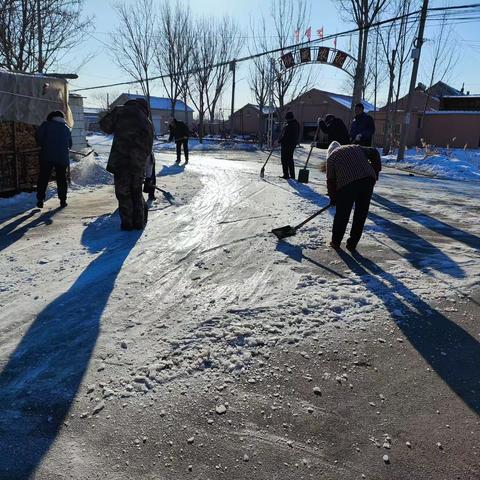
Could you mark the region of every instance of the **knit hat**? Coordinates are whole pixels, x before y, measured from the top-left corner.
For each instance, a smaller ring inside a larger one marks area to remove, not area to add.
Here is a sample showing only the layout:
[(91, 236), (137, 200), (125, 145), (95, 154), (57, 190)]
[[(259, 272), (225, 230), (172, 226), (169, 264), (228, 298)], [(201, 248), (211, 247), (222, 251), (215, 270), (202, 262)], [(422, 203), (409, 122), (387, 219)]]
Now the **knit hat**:
[(340, 147), (341, 147), (340, 143), (336, 142), (338, 141), (333, 141), (329, 146), (327, 152), (327, 159), (330, 158), (331, 154)]

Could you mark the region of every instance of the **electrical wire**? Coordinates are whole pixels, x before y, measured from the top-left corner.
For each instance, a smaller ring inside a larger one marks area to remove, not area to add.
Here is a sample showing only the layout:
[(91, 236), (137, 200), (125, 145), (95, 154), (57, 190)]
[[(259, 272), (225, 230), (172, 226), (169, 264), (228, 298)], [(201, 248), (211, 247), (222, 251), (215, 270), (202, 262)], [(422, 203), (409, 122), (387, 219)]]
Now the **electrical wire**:
[[(331, 39), (346, 37), (363, 30), (372, 29), (390, 24), (398, 20), (407, 19), (408, 22), (415, 21), (411, 18), (419, 15), (422, 10), (417, 10), (403, 15), (376, 22), (368, 26), (355, 28), (342, 32), (329, 35), (320, 39), (316, 39), (266, 51), (243, 57), (213, 64), (206, 67), (202, 67), (185, 72), (185, 74), (192, 74), (200, 72), (208, 68), (217, 68), (223, 66), (239, 63), (272, 54), (282, 53), (288, 50), (301, 48), (319, 44)], [(476, 13), (480, 7), (480, 3), (472, 4), (429, 8), (427, 12), (444, 12), (442, 13), (435, 13), (431, 16), (433, 20), (444, 20), (446, 12), (454, 12), (452, 16), (454, 17), (457, 10), (460, 14), (465, 15), (464, 11), (471, 11)], [(141, 78), (137, 80), (88, 87), (72, 90), (72, 93), (127, 85), (133, 85), (141, 83), (146, 79)], [(153, 81), (170, 77), (170, 74), (163, 74), (148, 78)], [(468, 17), (462, 16), (455, 19), (468, 22), (479, 17)]]

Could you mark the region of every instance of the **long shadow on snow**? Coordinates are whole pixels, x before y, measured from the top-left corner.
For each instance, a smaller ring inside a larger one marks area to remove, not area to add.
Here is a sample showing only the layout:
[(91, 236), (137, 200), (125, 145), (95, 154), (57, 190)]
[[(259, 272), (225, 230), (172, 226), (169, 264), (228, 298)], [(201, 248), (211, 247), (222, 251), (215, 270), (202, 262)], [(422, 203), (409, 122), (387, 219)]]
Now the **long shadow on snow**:
[(7, 224), (0, 229), (0, 252), (16, 242), (26, 234), (28, 230), (32, 229), (42, 224), (49, 225), (53, 223), (52, 217), (60, 210), (59, 206), (58, 208), (43, 213), (29, 222), (19, 227), (23, 223), (31, 218), (41, 210), (35, 209)]
[(360, 277), (360, 279), (371, 292), (381, 300), (389, 312), (391, 317), (415, 348), (442, 379), (474, 413), (480, 414), (480, 371), (478, 367), (480, 363), (480, 343), (466, 331), (420, 298), (393, 275), (385, 271), (372, 261), (358, 254), (351, 256), (342, 250), (337, 253), (349, 268)]
[(396, 203), (378, 194), (374, 194), (372, 200), (376, 202), (391, 212), (396, 213), (422, 225), (426, 228), (442, 235), (463, 243), (473, 249), (480, 250), (480, 237), (477, 236), (441, 221), (427, 214)]
[(432, 270), (436, 270), (455, 278), (465, 278), (465, 274), (462, 268), (443, 251), (414, 232), (384, 217), (382, 217), (370, 211), (367, 217), (382, 229), (382, 232), (408, 252), (402, 256), (413, 266), (428, 273)]
[(346, 278), (345, 276), (332, 269), (305, 255), (304, 255), (302, 247), (297, 245), (293, 245), (288, 242), (282, 240), (277, 243), (276, 250), (284, 254), (296, 262), (301, 263), (305, 260), (322, 269), (338, 277), (342, 278)]
[(23, 337), (0, 374), (0, 479), (27, 479), (34, 472), (53, 443), (75, 398), (87, 368), (99, 334), (101, 317), (122, 266), (141, 234), (137, 232), (111, 234), (112, 228), (118, 228), (117, 223), (109, 218), (101, 217), (85, 228), (81, 242), (93, 253), (102, 252), (88, 266), (68, 290), (42, 310)]

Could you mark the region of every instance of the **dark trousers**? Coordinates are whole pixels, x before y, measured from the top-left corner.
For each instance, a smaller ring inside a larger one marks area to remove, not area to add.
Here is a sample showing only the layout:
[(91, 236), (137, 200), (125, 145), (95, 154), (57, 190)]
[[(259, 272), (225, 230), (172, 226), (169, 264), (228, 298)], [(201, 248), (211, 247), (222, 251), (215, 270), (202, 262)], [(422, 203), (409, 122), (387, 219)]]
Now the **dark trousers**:
[(188, 139), (182, 139), (184, 140), (180, 140), (176, 141), (176, 148), (177, 162), (179, 163), (181, 159), (181, 149), (183, 145), (184, 157), (185, 155), (185, 161), (188, 162), (189, 155), (188, 144)]
[(143, 177), (132, 175), (128, 173), (114, 174), (115, 193), (119, 206), (119, 212), (121, 220), (121, 225), (123, 229), (144, 229), (147, 219), (147, 210), (142, 191), (143, 185)]
[(151, 177), (145, 179), (144, 183), (143, 190), (144, 193), (148, 193), (148, 196), (149, 200), (155, 199), (155, 191), (156, 179), (155, 164), (154, 162), (152, 169), (152, 173)]
[(40, 170), (37, 185), (37, 200), (43, 202), (45, 199), (46, 191), (50, 178), (53, 169), (55, 169), (55, 174), (56, 178), (58, 198), (62, 201), (66, 201), (67, 195), (67, 166), (58, 166), (42, 162), (40, 162)]
[(283, 172), (283, 177), (295, 179), (295, 171), (293, 155), (294, 154), (295, 146), (291, 147), (283, 146), (281, 148), (281, 160)]
[(355, 248), (360, 240), (368, 213), (371, 198), (375, 184), (375, 180), (371, 177), (367, 177), (350, 183), (338, 191), (336, 197), (336, 211), (333, 224), (332, 242), (336, 244), (340, 244), (344, 236), (353, 205), (355, 206), (352, 225), (350, 233), (350, 237), (347, 242), (351, 246)]

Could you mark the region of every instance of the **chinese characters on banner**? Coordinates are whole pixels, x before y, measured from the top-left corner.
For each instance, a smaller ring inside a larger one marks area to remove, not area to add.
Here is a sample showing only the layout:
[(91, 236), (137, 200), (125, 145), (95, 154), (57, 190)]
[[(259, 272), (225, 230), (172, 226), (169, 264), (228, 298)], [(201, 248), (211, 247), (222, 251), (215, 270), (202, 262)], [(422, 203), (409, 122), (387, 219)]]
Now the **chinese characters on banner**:
[(281, 56), (281, 59), (283, 64), (286, 69), (293, 67), (295, 64), (294, 58), (292, 52), (289, 52)]
[(325, 63), (328, 62), (329, 48), (327, 47), (320, 47), (318, 51), (317, 60), (319, 62)]
[(338, 67), (338, 68), (342, 68), (344, 63), (345, 63), (347, 57), (346, 53), (345, 53), (341, 51), (337, 51), (337, 52), (332, 62), (332, 65)]
[(308, 47), (304, 48), (301, 48), (300, 51), (300, 59), (302, 63), (310, 62), (311, 60), (311, 55), (310, 48)]

